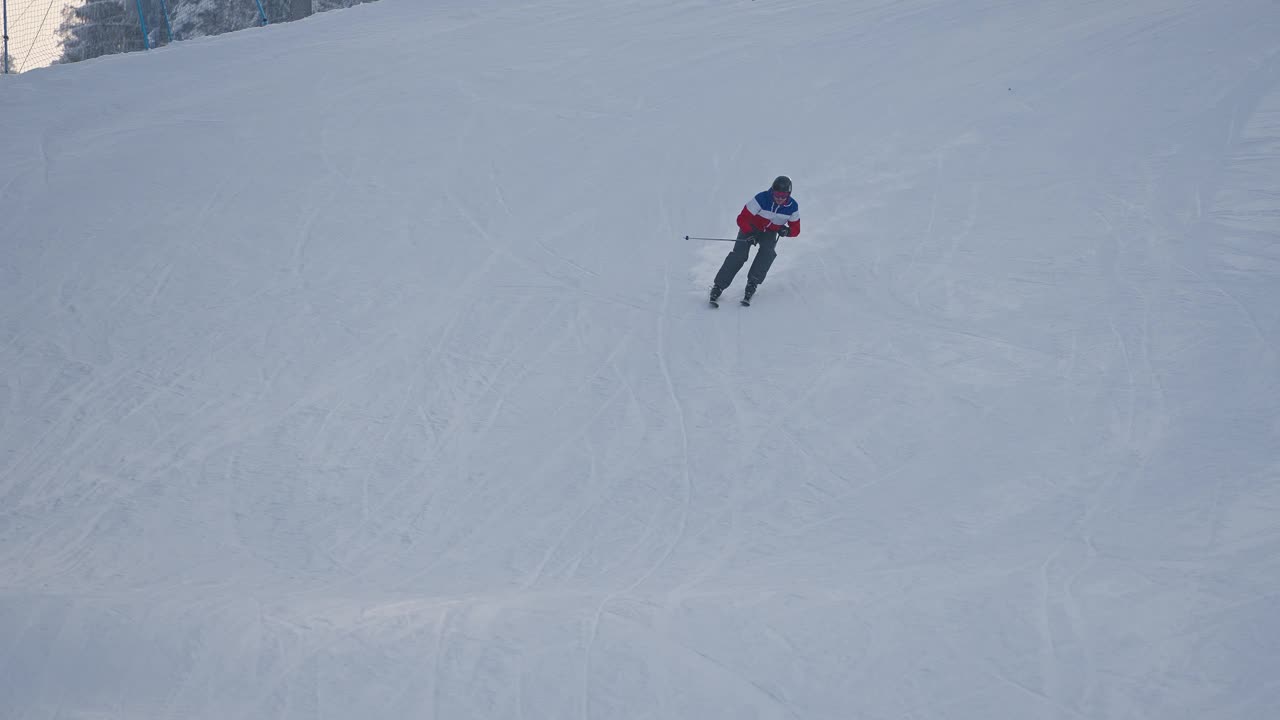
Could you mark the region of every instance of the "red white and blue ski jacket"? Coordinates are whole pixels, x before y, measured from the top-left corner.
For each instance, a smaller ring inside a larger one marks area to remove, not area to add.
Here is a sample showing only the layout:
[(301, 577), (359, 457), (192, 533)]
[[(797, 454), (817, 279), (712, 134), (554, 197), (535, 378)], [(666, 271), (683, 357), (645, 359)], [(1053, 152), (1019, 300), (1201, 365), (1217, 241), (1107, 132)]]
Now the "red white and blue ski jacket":
[(765, 190), (752, 198), (745, 206), (737, 218), (737, 224), (742, 233), (776, 232), (785, 226), (789, 228), (790, 238), (800, 235), (800, 221), (798, 204), (794, 197), (788, 197), (786, 204), (780, 204), (775, 201), (771, 190)]

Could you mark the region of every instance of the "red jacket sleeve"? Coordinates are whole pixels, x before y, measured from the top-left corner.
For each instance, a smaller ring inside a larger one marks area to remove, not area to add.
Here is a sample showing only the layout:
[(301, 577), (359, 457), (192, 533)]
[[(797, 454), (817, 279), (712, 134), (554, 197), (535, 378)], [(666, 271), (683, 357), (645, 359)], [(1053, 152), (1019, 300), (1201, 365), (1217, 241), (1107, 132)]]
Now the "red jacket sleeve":
[[(738, 228), (744, 233), (754, 233), (764, 231), (778, 231), (783, 225), (775, 225), (765, 218), (751, 212), (748, 206), (744, 206), (736, 221)], [(795, 219), (787, 223), (792, 238), (800, 234), (800, 219)]]

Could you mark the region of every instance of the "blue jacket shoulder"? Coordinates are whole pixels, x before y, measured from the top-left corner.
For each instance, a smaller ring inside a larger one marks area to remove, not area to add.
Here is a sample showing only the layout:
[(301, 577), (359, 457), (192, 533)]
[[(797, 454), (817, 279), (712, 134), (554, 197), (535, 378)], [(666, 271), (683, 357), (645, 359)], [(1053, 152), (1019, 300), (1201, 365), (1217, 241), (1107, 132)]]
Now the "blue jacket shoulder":
[[(774, 208), (774, 203), (771, 190), (766, 190), (757, 194), (754, 199), (761, 208), (770, 209)], [(792, 196), (787, 205), (778, 207), (776, 211), (790, 215), (795, 215), (798, 211), (798, 201)]]

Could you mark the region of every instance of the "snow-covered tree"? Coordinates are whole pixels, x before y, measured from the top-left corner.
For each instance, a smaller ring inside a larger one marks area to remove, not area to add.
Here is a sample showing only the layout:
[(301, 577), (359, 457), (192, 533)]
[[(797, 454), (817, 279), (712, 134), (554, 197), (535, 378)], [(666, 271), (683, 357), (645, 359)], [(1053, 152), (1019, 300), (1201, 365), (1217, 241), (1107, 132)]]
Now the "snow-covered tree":
[(144, 45), (135, 3), (121, 0), (85, 0), (84, 4), (67, 7), (61, 28), (63, 36), (63, 51), (62, 62), (74, 62), (89, 59), (103, 55), (142, 49)]
[(152, 45), (162, 44), (170, 40), (165, 25), (164, 9), (168, 10), (174, 40), (214, 35), (261, 25), (264, 11), (268, 22), (273, 23), (299, 19), (316, 12), (356, 5), (372, 0), (262, 0), (261, 11), (257, 0), (168, 0), (163, 6), (159, 0), (85, 0), (83, 4), (67, 9), (61, 29), (64, 39), (62, 62), (74, 62), (102, 55), (143, 49), (145, 45), (138, 15), (139, 5), (142, 10)]

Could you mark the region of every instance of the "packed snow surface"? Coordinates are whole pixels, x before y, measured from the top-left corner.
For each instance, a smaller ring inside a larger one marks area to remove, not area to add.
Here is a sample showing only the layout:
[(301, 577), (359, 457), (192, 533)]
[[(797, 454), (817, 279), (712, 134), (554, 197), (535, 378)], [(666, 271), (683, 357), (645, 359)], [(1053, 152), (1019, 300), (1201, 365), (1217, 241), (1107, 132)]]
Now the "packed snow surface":
[[(44, 720), (525, 718), (1265, 720), (1280, 706), (1280, 16), (1274, 0), (1140, 0), (1086, 3), (979, 0), (389, 0), (291, 23), (0, 79), (0, 717)], [(729, 244), (682, 238), (733, 235), (736, 212), (779, 173), (793, 177), (803, 219), (750, 307), (708, 308), (705, 291)]]

